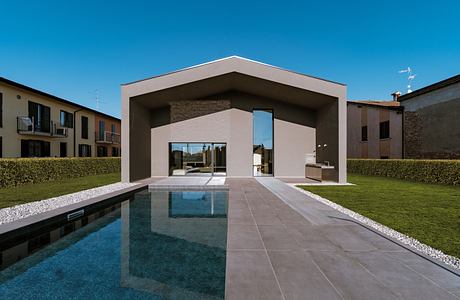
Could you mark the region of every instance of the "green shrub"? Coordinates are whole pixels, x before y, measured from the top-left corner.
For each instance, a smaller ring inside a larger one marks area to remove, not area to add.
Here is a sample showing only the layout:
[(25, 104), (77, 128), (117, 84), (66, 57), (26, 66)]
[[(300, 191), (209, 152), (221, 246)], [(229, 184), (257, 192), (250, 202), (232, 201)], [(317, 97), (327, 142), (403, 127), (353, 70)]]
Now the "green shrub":
[(351, 173), (376, 176), (381, 176), (401, 179), (419, 182), (452, 185), (460, 185), (460, 160), (423, 160), (401, 159), (349, 159), (347, 163), (347, 171)]
[(37, 183), (52, 180), (64, 179), (109, 173), (120, 172), (121, 166), (121, 161), (119, 157), (108, 157), (104, 158), (26, 158), (0, 159), (0, 188), (14, 186), (31, 183)]

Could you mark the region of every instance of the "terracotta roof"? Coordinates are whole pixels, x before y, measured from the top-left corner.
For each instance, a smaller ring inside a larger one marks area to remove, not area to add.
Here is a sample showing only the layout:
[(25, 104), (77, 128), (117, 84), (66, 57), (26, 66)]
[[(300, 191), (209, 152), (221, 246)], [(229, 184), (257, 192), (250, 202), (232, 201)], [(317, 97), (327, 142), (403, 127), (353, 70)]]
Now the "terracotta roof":
[(349, 100), (348, 102), (356, 104), (360, 104), (371, 105), (387, 107), (398, 107), (400, 106), (400, 102), (396, 101), (382, 100)]

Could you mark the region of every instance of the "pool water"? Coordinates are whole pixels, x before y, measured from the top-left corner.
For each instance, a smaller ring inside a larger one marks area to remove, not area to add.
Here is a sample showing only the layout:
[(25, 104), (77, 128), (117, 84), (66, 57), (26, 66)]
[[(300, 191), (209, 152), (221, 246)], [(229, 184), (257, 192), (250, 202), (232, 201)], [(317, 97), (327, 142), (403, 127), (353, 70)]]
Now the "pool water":
[(0, 276), (0, 299), (141, 299), (223, 299), (225, 290), (225, 274), (227, 227), (227, 213), (228, 191), (166, 191), (140, 191), (131, 199), (123, 202), (115, 209), (83, 227), (65, 236), (1, 271)]

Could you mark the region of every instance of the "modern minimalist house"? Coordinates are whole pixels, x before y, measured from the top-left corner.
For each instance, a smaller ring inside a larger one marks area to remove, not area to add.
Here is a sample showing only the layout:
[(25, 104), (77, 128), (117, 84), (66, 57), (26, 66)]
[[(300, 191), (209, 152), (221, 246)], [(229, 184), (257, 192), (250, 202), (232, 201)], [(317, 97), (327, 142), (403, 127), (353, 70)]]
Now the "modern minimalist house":
[(5, 78), (0, 77), (0, 157), (10, 158), (21, 157), (73, 157), (120, 156), (120, 119), (102, 113), (92, 109)]
[(158, 76), (122, 85), (122, 181), (127, 182), (157, 176), (209, 176), (250, 177), (255, 176), (306, 177), (306, 166), (331, 169), (335, 181), (346, 182), (346, 85), (309, 76), (239, 57), (233, 56)]
[(347, 101), (347, 154), (348, 158), (399, 159), (403, 157), (403, 140), (402, 136), (403, 116), (403, 107), (401, 107), (399, 102), (394, 99), (393, 101)]

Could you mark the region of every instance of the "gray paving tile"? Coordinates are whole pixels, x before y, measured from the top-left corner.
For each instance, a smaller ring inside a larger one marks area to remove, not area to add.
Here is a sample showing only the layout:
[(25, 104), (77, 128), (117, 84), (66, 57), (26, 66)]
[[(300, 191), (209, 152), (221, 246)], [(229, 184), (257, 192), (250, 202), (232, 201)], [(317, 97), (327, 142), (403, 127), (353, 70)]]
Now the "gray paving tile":
[(265, 251), (236, 251), (227, 251), (226, 287), (225, 290), (225, 299), (282, 299), (282, 295), (275, 277), (267, 255)]
[(228, 212), (228, 224), (240, 224), (251, 225), (255, 225), (255, 222), (253, 217), (251, 213), (248, 209), (229, 209)]
[(282, 225), (281, 221), (280, 220), (273, 212), (267, 211), (254, 211), (253, 214), (255, 221), (258, 225)]
[(327, 238), (335, 244), (340, 246), (343, 250), (348, 251), (368, 251), (377, 250), (377, 248), (367, 241), (359, 236), (359, 235), (351, 231), (347, 228), (344, 228), (340, 226), (323, 226), (320, 230), (325, 234)]
[(283, 293), (286, 299), (343, 299), (340, 295), (322, 273), (312, 259), (309, 253), (304, 251), (269, 251), (268, 253)]
[(356, 261), (348, 257), (342, 252), (324, 252), (310, 251), (310, 253), (319, 267), (334, 286), (343, 295), (345, 299), (371, 299), (375, 300), (380, 299), (398, 299), (399, 297), (381, 283), (371, 276), (371, 274)]
[(358, 225), (354, 225), (347, 228), (349, 230), (357, 234), (361, 238), (365, 240), (371, 244), (378, 249), (383, 251), (400, 252), (409, 252), (405, 248), (378, 234), (362, 226)]
[(340, 248), (331, 241), (321, 232), (317, 226), (305, 225), (292, 224), (286, 226), (288, 231), (296, 240), (299, 245), (302, 249), (320, 251), (336, 251)]
[(299, 250), (301, 249), (299, 245), (295, 239), (292, 234), (287, 231), (284, 225), (258, 225), (261, 236), (265, 246), (267, 250)]
[(419, 256), (414, 253), (408, 251), (403, 253), (399, 252), (386, 253), (387, 255), (400, 262), (403, 263), (413, 270), (419, 273), (433, 281), (440, 286), (451, 292), (460, 298), (460, 276), (456, 275), (449, 271)]
[(367, 253), (348, 253), (347, 255), (356, 259), (380, 281), (397, 293), (401, 294), (403, 298), (414, 299), (453, 299), (457, 298), (451, 293), (426, 278), (420, 274), (415, 272), (400, 262), (383, 253), (369, 252)]
[(250, 225), (228, 224), (227, 245), (227, 249), (231, 250), (242, 249), (254, 249), (265, 250), (264, 246), (256, 225)]

